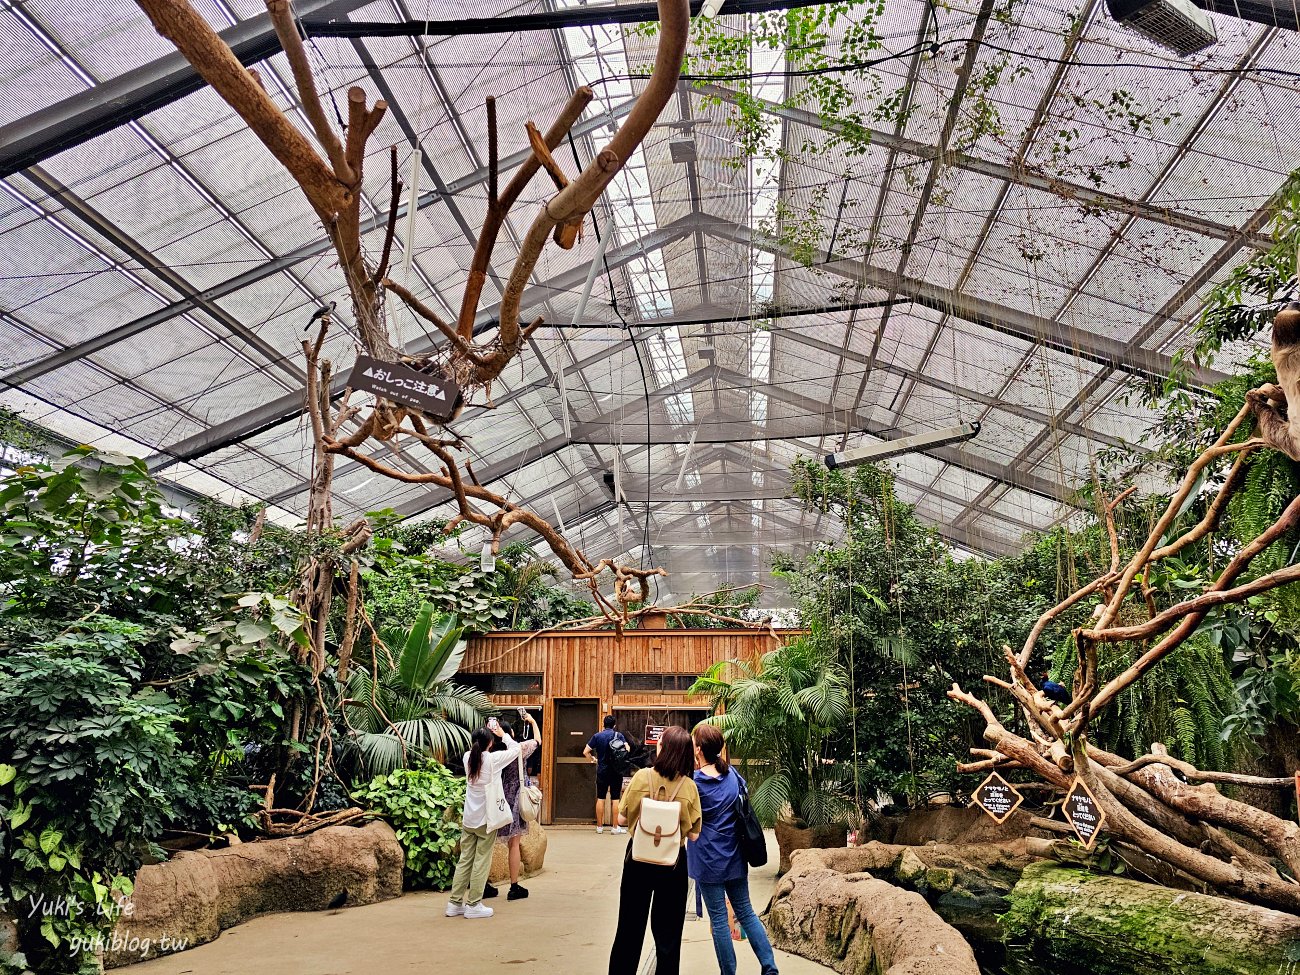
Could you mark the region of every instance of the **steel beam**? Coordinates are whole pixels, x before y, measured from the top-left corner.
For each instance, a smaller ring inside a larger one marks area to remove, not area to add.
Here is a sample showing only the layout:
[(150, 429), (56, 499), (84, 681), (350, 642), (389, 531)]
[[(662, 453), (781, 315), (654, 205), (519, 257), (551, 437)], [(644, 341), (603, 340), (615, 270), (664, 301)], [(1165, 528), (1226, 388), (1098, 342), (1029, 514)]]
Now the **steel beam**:
[[(159, 260), (146, 248), (45, 170), (37, 166), (29, 168), (23, 175), (111, 245), (126, 254), (145, 271), (152, 275), (173, 291), (196, 302), (197, 308), (256, 353), (266, 364), (285, 374), (289, 382), (305, 382), (305, 372), (258, 335), (255, 331), (217, 304), (200, 299), (196, 290), (181, 274)], [(9, 374), (3, 377), (0, 381), (12, 386), (22, 385), (23, 379), (12, 380)], [(57, 219), (56, 214), (41, 207), (47, 219)], [(15, 370), (21, 374), (25, 369)]]
[[(205, 82), (180, 52), (174, 52), (0, 127), (0, 179), (39, 163), (55, 154), (138, 119), (207, 86)], [(221, 37), (242, 64), (251, 65), (281, 51), (269, 14), (259, 14), (219, 32)], [(298, 0), (294, 11), (302, 17), (337, 18), (365, 6), (368, 0)]]
[[(1055, 195), (1075, 203), (1132, 216), (1225, 241), (1243, 241), (1245, 245), (1264, 251), (1273, 245), (1271, 239), (1256, 231), (1246, 231), (1190, 213), (1124, 197), (1085, 186), (1042, 176), (1025, 169), (991, 161), (959, 152), (942, 152), (939, 147), (882, 130), (868, 129), (864, 133), (874, 145), (933, 162), (942, 155), (944, 164)], [(832, 132), (838, 131), (840, 126), (806, 110), (746, 96), (746, 103), (771, 116)], [(738, 95), (733, 91), (710, 82), (695, 87), (698, 93), (735, 104)]]
[[(299, 416), (305, 411), (305, 392), (300, 389), (215, 426), (209, 430), (161, 448), (150, 464), (161, 466), (180, 461), (191, 461)], [(678, 221), (643, 239), (612, 249), (606, 258), (612, 267), (621, 266), (692, 231), (687, 217), (686, 222)], [(580, 285), (586, 274), (586, 268), (579, 266), (526, 290), (522, 300), (525, 308), (540, 302), (546, 293), (571, 289)], [(495, 314), (500, 305), (494, 304), (480, 313), (474, 332), (478, 334), (496, 327)], [(412, 355), (426, 355), (435, 349), (434, 343), (422, 336), (409, 344), (406, 351)], [(334, 377), (331, 392), (334, 397), (341, 395), (346, 385), (346, 373)], [(494, 400), (498, 407), (537, 387), (530, 386), (517, 394), (506, 394)], [(468, 411), (463, 417), (477, 415)]]
[[(1055, 425), (1069, 433), (1114, 447), (1131, 449), (1144, 453), (1149, 452), (1149, 448), (1131, 444), (1103, 432), (1089, 429), (1067, 420), (1027, 407), (1022, 406), (1013, 401), (974, 390), (894, 363), (877, 360), (874, 369), (896, 375), (913, 382), (923, 384), (989, 408), (996, 408), (1015, 416), (1047, 426)], [(829, 354), (842, 355), (845, 360), (865, 366), (869, 361), (867, 355), (797, 332), (784, 332), (782, 338)]]
[[(1075, 494), (1066, 487), (1032, 473), (1009, 468), (1006, 464), (958, 447), (948, 446), (930, 449), (920, 452), (935, 459), (1063, 504), (1076, 505)], [(890, 439), (916, 432), (890, 428), (883, 428), (856, 412), (848, 417), (854, 428), (874, 437)], [(825, 405), (785, 387), (770, 387), (770, 396), (810, 412), (824, 410)]]
[[(330, 251), (333, 245), (326, 236), (297, 247), (284, 255), (134, 320), (109, 328), (92, 338), (59, 351), (0, 377), (0, 381), (12, 385), (20, 385), (115, 343), (141, 333), (197, 308), (250, 286)], [(576, 125), (573, 130), (575, 138), (616, 121), (629, 112), (635, 100), (630, 100), (611, 111), (599, 114)], [(445, 192), (448, 199), (465, 190), (486, 183), (488, 170), (484, 167), (446, 184)], [(387, 213), (378, 213), (362, 221), (361, 232), (363, 236), (383, 227), (387, 220)], [(518, 151), (502, 159), (501, 168), (507, 170), (522, 163), (531, 153), (531, 149)], [(417, 200), (416, 209), (421, 210), (443, 199), (443, 193), (435, 190), (422, 193)], [(398, 209), (399, 221), (409, 210), (404, 202)]]
[[(963, 294), (917, 279), (897, 276), (889, 271), (818, 250), (812, 261), (820, 269), (871, 288), (898, 293), (921, 305), (1032, 343), (1039, 342), (1056, 350), (1141, 376), (1164, 379), (1174, 370), (1173, 360), (1168, 356), (1060, 322)], [(708, 232), (723, 239), (754, 245), (765, 251), (793, 260), (788, 248), (771, 236), (720, 218), (708, 218)], [(1225, 374), (1196, 366), (1192, 371), (1193, 382), (1207, 388), (1229, 377)]]

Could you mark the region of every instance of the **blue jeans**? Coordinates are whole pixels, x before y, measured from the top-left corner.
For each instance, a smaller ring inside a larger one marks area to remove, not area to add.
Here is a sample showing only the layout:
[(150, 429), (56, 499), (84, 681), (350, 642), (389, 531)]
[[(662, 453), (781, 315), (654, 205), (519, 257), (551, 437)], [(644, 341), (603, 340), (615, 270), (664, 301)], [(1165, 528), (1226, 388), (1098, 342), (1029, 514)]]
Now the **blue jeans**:
[(737, 966), (728, 919), (726, 901), (730, 900), (734, 913), (760, 964), (762, 975), (779, 975), (771, 945), (763, 925), (751, 906), (747, 877), (715, 884), (697, 882), (709, 915), (716, 956), (719, 963), (721, 975), (736, 975)]

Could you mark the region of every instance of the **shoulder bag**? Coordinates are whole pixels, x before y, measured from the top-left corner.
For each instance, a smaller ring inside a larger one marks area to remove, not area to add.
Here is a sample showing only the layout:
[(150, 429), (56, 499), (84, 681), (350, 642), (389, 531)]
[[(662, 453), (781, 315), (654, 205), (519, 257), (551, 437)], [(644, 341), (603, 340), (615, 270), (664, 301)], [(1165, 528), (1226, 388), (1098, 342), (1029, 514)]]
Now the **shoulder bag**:
[(738, 777), (739, 789), (736, 801), (737, 809), (737, 825), (738, 843), (742, 856), (751, 867), (762, 867), (767, 863), (768, 857), (766, 841), (762, 827), (752, 809), (750, 802), (746, 784)]
[(486, 761), (483, 770), (480, 774), (488, 773), (488, 778), (485, 783), (486, 803), (486, 827), (489, 832), (495, 832), (513, 823), (514, 816), (512, 808), (506, 800), (499, 770), (487, 772)]
[(542, 793), (539, 787), (531, 782), (525, 772), (525, 764), (521, 753), (518, 763), (520, 786), (518, 797), (520, 816), (523, 822), (530, 823), (539, 819), (542, 805)]
[[(631, 845), (631, 858), (639, 862), (670, 867), (677, 863), (681, 851), (683, 839), (680, 826), (681, 804), (676, 798), (685, 780), (686, 776), (679, 776), (677, 784), (666, 799), (654, 799), (647, 796), (642, 801)], [(661, 784), (656, 792), (662, 795), (667, 793), (666, 785)]]

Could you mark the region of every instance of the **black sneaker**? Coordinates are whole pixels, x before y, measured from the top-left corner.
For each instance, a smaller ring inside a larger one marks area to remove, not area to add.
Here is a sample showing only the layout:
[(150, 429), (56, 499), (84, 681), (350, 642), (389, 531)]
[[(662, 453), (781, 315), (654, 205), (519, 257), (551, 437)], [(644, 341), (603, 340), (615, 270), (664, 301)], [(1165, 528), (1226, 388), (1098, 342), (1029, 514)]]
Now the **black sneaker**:
[(498, 889), (489, 884), (484, 887), (483, 898), (486, 899), (498, 896)]
[(512, 884), (507, 895), (507, 900), (513, 901), (519, 899), (526, 899), (529, 895), (529, 891), (518, 884)]

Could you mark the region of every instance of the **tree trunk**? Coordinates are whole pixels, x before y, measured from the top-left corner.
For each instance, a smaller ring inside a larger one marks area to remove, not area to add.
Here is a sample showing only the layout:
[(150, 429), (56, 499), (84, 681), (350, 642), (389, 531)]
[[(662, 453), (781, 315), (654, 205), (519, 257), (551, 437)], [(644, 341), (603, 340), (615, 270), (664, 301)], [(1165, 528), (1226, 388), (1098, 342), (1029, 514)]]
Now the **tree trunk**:
[(1009, 948), (1008, 972), (1014, 975), (1194, 975), (1258, 975), (1290, 972), (1294, 963), (1286, 959), (1300, 939), (1300, 917), (1221, 898), (1172, 890), (1115, 876), (1090, 873), (1044, 861), (1026, 868), (1011, 894), (1011, 909), (1002, 919)]

